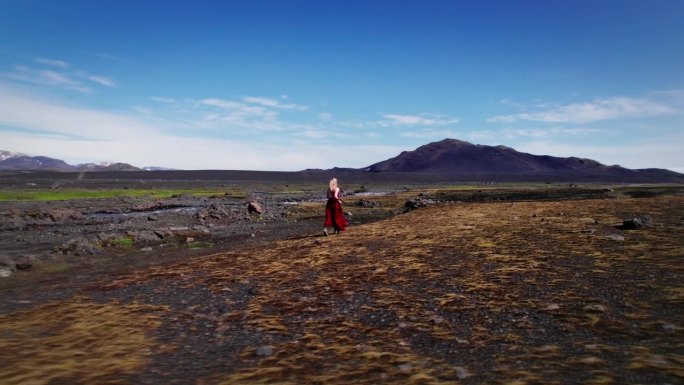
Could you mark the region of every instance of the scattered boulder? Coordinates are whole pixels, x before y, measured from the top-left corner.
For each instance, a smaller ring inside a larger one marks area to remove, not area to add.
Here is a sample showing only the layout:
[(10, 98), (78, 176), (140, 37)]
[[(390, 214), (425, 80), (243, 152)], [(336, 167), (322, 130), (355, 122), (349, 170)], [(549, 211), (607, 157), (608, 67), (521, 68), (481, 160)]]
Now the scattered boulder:
[(134, 242), (144, 244), (157, 243), (163, 240), (163, 235), (160, 236), (158, 232), (150, 230), (142, 230), (138, 231), (128, 232), (127, 235), (133, 238)]
[(621, 228), (627, 230), (632, 230), (643, 229), (652, 225), (653, 221), (652, 217), (649, 215), (643, 215), (628, 219), (624, 219)]
[(17, 270), (21, 270), (24, 271), (29, 270), (33, 267), (34, 258), (30, 256), (22, 256), (17, 259), (16, 258), (15, 265)]
[(141, 204), (131, 207), (130, 210), (132, 212), (142, 212), (159, 210), (160, 209), (165, 208), (165, 206), (163, 202), (159, 200), (154, 200), (156, 201), (149, 202), (145, 202)]
[(63, 223), (72, 220), (80, 220), (84, 218), (84, 215), (79, 211), (73, 209), (63, 208), (51, 208), (40, 207), (22, 211), (12, 209), (2, 213), (2, 214), (9, 222), (16, 223), (22, 222), (26, 224), (38, 224)]
[(419, 208), (423, 208), (436, 203), (436, 202), (430, 199), (419, 198), (415, 198), (406, 201), (404, 207), (405, 208), (404, 212), (408, 212)]
[(15, 264), (11, 261), (9, 257), (4, 256), (0, 256), (0, 278), (4, 278), (8, 277), (12, 275), (16, 269)]
[(248, 213), (253, 214), (261, 214), (264, 212), (263, 208), (259, 202), (255, 201), (252, 201), (248, 203), (247, 207)]
[(217, 204), (212, 204), (209, 206), (201, 209), (194, 215), (198, 220), (203, 221), (209, 219), (219, 219), (232, 218), (234, 215), (232, 211), (227, 208), (223, 205)]
[(96, 240), (90, 240), (84, 237), (78, 237), (68, 241), (62, 245), (58, 247), (59, 251), (68, 254), (73, 254), (79, 256), (95, 255), (102, 253), (102, 247), (100, 243)]
[(53, 209), (46, 211), (41, 214), (48, 218), (55, 223), (62, 223), (68, 220), (79, 220), (84, 218), (83, 214), (76, 210), (64, 208), (58, 209)]
[(0, 278), (5, 278), (9, 277), (13, 274), (13, 270), (7, 266), (0, 266)]
[(374, 201), (366, 199), (362, 199), (358, 201), (357, 201), (356, 205), (360, 207), (369, 208), (373, 208), (380, 207), (380, 206), (379, 202)]

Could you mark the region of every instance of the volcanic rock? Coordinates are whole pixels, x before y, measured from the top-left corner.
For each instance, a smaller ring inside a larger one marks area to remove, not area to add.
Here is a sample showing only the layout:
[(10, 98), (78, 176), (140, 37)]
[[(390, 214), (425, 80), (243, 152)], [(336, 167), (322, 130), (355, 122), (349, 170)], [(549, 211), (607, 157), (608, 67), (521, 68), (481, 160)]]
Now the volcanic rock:
[(419, 198), (415, 198), (413, 199), (407, 200), (404, 206), (405, 210), (404, 212), (408, 212), (416, 209), (426, 207), (435, 203), (435, 201), (428, 199)]
[(623, 220), (622, 229), (630, 230), (631, 229), (641, 229), (652, 226), (653, 220), (650, 215), (643, 215), (629, 219)]
[(247, 207), (248, 211), (251, 215), (251, 213), (261, 214), (263, 213), (263, 209), (260, 203), (255, 201), (252, 201), (248, 203)]
[(102, 247), (100, 243), (96, 241), (88, 239), (84, 237), (78, 237), (68, 241), (59, 247), (58, 249), (64, 253), (68, 253), (73, 254), (79, 256), (94, 255), (102, 253)]
[(373, 208), (380, 207), (380, 204), (377, 202), (365, 199), (361, 199), (363, 200), (359, 200), (356, 204), (357, 206), (367, 208)]
[(216, 204), (212, 204), (205, 208), (200, 209), (194, 216), (201, 221), (208, 219), (216, 219), (233, 218), (233, 212), (222, 205)]
[(145, 243), (143, 244), (152, 243), (157, 243), (163, 240), (163, 236), (160, 236), (157, 232), (150, 230), (142, 230), (138, 231), (129, 232), (128, 235), (132, 237), (136, 243)]
[(29, 256), (23, 256), (18, 258), (15, 262), (15, 267), (16, 265), (17, 270), (29, 270), (32, 268), (33, 264), (33, 258)]

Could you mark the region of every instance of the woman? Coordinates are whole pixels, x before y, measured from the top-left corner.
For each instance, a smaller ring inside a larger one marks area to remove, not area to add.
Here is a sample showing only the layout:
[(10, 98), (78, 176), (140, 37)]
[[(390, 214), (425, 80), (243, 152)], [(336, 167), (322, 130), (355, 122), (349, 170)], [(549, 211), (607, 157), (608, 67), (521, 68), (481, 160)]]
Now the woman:
[(337, 234), (345, 229), (348, 223), (343, 214), (342, 207), (342, 201), (339, 196), (340, 194), (340, 190), (337, 184), (337, 178), (332, 178), (329, 183), (329, 188), (327, 191), (326, 217), (323, 232), (325, 236), (328, 236), (327, 227), (334, 227), (334, 233)]

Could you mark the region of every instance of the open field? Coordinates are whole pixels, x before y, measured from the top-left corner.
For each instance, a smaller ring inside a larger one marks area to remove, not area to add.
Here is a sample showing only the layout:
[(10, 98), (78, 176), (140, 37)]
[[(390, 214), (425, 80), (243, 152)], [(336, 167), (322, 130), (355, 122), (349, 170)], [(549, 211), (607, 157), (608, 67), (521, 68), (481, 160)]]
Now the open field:
[[(39, 271), (17, 274), (0, 281), (3, 299), (0, 305), (0, 382), (8, 384), (89, 383), (303, 384), (307, 383), (522, 384), (675, 384), (684, 381), (684, 264), (684, 199), (678, 186), (626, 187), (609, 191), (599, 187), (506, 186), (502, 188), (432, 185), (416, 189), (397, 188), (386, 194), (345, 197), (352, 218), (365, 218), (340, 236), (320, 237), (319, 230), (323, 202), (310, 195), (309, 187), (292, 185), (276, 194), (261, 194), (261, 198), (284, 195), (301, 200), (282, 207), (285, 213), (263, 228), (272, 230), (281, 225), (295, 230), (267, 237), (264, 229), (262, 242), (230, 242), (165, 259), (164, 254), (176, 252), (167, 245), (141, 254), (136, 243), (120, 240), (103, 255), (77, 258), (112, 261), (98, 270), (74, 264), (70, 257), (37, 265)], [(638, 230), (621, 229), (622, 219), (646, 214), (653, 218), (653, 226)], [(404, 201), (420, 196), (429, 206), (403, 214)], [(235, 197), (200, 198), (228, 205)], [(216, 242), (220, 231), (192, 242)], [(131, 261), (142, 256), (159, 262), (139, 265)], [(281, 200), (264, 200), (267, 209), (275, 209)], [(267, 221), (251, 216), (247, 226)], [(116, 257), (130, 265), (116, 265)], [(86, 278), (73, 279), (80, 270)], [(5, 204), (36, 204), (24, 201)]]

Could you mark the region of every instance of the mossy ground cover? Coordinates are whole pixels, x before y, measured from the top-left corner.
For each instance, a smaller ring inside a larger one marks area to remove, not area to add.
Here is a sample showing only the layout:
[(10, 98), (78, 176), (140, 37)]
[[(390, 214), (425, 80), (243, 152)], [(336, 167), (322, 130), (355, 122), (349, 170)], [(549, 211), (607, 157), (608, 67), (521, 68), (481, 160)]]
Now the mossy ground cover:
[(215, 196), (218, 195), (232, 197), (240, 199), (245, 197), (245, 192), (241, 190), (230, 190), (215, 188), (217, 189), (58, 189), (52, 190), (48, 189), (40, 190), (10, 190), (0, 191), (0, 201), (50, 201), (67, 200), (90, 199), (102, 199), (122, 197), (129, 197), (136, 198), (145, 197), (157, 199), (160, 198), (168, 198), (177, 195), (186, 194), (201, 197)]
[[(621, 384), (676, 384), (684, 380), (684, 267), (683, 196), (664, 196), (639, 199), (601, 199), (531, 202), (453, 203), (422, 209), (371, 224), (353, 226), (341, 235), (326, 237), (313, 235), (253, 248), (215, 254), (106, 279), (83, 292), (99, 299), (95, 303), (83, 297), (4, 315), (0, 322), (11, 327), (0, 338), (0, 343), (13, 349), (0, 349), (0, 376), (7, 384), (18, 384), (26, 373), (47, 373), (59, 369), (58, 379), (73, 379), (84, 373), (104, 373), (92, 380), (98, 383), (139, 383), (141, 378), (160, 383), (235, 384)], [(105, 316), (122, 321), (112, 335), (91, 334), (122, 350), (115, 356), (99, 342), (81, 345), (85, 335), (58, 322), (37, 327), (34, 320), (55, 318), (56, 308), (68, 313), (73, 306), (86, 308), (76, 318), (96, 326)], [(619, 228), (623, 219), (642, 214), (653, 216), (653, 227), (628, 232)], [(134, 361), (125, 359), (130, 346), (140, 347)], [(79, 366), (68, 364), (85, 353), (90, 357)], [(57, 362), (46, 359), (57, 346)], [(111, 359), (111, 369), (99, 366)], [(21, 372), (14, 367), (28, 361)]]

